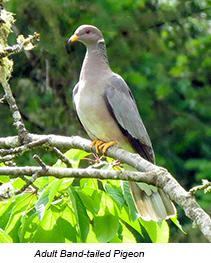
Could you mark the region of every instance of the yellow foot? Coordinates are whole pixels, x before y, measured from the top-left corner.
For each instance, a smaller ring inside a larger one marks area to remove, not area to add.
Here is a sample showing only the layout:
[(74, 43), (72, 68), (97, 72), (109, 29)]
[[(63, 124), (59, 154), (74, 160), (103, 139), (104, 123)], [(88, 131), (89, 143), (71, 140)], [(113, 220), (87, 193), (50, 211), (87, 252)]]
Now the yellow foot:
[(108, 142), (104, 142), (100, 140), (94, 140), (91, 145), (91, 149), (92, 148), (95, 146), (96, 151), (99, 155), (100, 151), (101, 149), (104, 157), (105, 155), (106, 157), (106, 153), (109, 148), (114, 145), (118, 143), (115, 141)]
[(104, 144), (104, 142), (100, 140), (94, 140), (91, 145), (91, 147), (92, 149), (95, 145), (95, 149), (98, 155), (99, 153), (100, 155), (100, 150), (99, 149), (100, 145)]

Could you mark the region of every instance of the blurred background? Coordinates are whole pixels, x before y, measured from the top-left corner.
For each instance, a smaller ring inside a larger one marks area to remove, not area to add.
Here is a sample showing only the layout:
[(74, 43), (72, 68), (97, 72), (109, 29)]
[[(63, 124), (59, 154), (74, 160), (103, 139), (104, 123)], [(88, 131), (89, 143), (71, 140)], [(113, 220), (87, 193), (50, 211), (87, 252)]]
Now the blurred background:
[[(16, 22), (9, 40), (9, 45), (16, 44), (16, 34), (28, 35), (36, 32), (40, 33), (40, 42), (36, 49), (29, 52), (21, 53), (13, 56), (15, 63), (13, 75), (10, 83), (25, 123), (30, 132), (45, 134), (78, 135), (87, 137), (76, 118), (72, 103), (72, 90), (78, 79), (81, 66), (85, 52), (85, 48), (80, 42), (66, 48), (66, 41), (80, 24), (92, 24), (102, 30), (107, 46), (108, 57), (112, 69), (126, 80), (134, 95), (141, 115), (152, 141), (156, 156), (157, 164), (166, 167), (187, 190), (200, 183), (202, 178), (211, 180), (211, 77), (211, 6), (208, 0), (195, 0), (191, 1), (177, 0), (95, 0), (91, 1), (61, 0), (10, 0), (6, 5), (7, 10), (15, 13)], [(197, 229), (192, 229), (191, 223), (179, 208), (179, 220), (189, 234), (185, 235), (171, 225), (170, 242), (206, 242)], [(12, 125), (12, 119), (7, 104), (0, 104), (0, 136), (16, 135), (15, 129)], [(202, 207), (211, 215), (211, 194), (205, 194), (201, 190), (197, 195), (197, 199)], [(32, 153), (28, 153), (19, 160), (20, 165), (32, 163)], [(52, 164), (55, 160), (50, 154), (45, 154), (44, 158), (48, 164)], [(0, 87), (0, 98), (4, 92)]]

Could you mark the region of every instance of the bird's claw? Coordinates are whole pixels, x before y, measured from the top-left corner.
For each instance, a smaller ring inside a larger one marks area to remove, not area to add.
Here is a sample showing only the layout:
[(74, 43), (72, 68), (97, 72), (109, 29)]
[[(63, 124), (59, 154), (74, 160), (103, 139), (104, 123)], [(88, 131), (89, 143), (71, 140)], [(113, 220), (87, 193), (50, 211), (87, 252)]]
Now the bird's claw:
[(104, 142), (100, 140), (94, 140), (91, 145), (91, 147), (92, 149), (95, 145), (95, 149), (98, 155), (99, 153), (100, 155), (100, 148), (99, 148), (103, 143), (104, 145)]
[(92, 149), (95, 145), (95, 149), (98, 154), (100, 153), (100, 150), (102, 150), (103, 156), (106, 156), (106, 154), (108, 150), (111, 146), (116, 145), (117, 143), (116, 141), (106, 142), (104, 142), (100, 140), (94, 140), (91, 145), (91, 147)]

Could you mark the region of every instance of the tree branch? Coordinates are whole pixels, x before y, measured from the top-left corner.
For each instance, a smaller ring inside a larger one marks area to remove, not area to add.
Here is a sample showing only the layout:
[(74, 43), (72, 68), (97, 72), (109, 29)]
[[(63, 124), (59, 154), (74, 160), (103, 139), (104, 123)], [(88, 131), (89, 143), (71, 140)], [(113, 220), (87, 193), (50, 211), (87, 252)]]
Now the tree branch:
[(0, 52), (0, 58), (8, 57), (9, 56), (13, 54), (19, 53), (23, 50), (29, 50), (35, 47), (33, 45), (32, 43), (35, 41), (39, 41), (39, 34), (36, 32), (35, 31), (33, 35), (30, 35), (26, 38), (25, 38), (21, 35), (19, 35), (18, 42), (19, 43), (12, 46), (8, 46), (4, 48), (3, 52)]
[(17, 156), (24, 153), (25, 152), (35, 147), (41, 146), (41, 145), (46, 143), (49, 140), (46, 138), (39, 140), (28, 143), (15, 148), (5, 149), (0, 149), (0, 155), (6, 155), (13, 154)]
[(196, 186), (189, 190), (191, 191), (188, 191), (192, 194), (194, 194), (198, 191), (200, 190), (204, 190), (204, 193), (211, 192), (211, 182), (207, 181), (209, 180), (203, 179), (202, 180), (202, 185), (200, 185)]
[(19, 177), (23, 175), (27, 176), (31, 176), (36, 173), (39, 173), (39, 177), (46, 176), (52, 176), (60, 179), (65, 178), (96, 178), (105, 179), (122, 180), (131, 181), (144, 182), (148, 184), (155, 184), (155, 177), (157, 177), (157, 173), (155, 171), (147, 172), (120, 171), (110, 170), (104, 170), (88, 168), (87, 169), (77, 168), (70, 168), (52, 167), (46, 165), (46, 171), (41, 167), (34, 166), (14, 167), (0, 167), (0, 174), (6, 175), (11, 178), (15, 178)]
[[(142, 172), (120, 171), (110, 171), (91, 169), (77, 169), (48, 167), (45, 176), (54, 176), (58, 178), (73, 177), (83, 178), (118, 179), (130, 181), (137, 181), (155, 185), (163, 189), (168, 194), (171, 199), (184, 209), (185, 213), (192, 221), (194, 226), (198, 226), (206, 238), (211, 242), (211, 220), (209, 216), (197, 203), (193, 195), (186, 191), (181, 186), (166, 169), (157, 166), (149, 162), (138, 155), (126, 151), (116, 147), (112, 147), (108, 149), (107, 155), (131, 166)], [(56, 147), (63, 151), (72, 148), (77, 148), (82, 149), (88, 152), (92, 152), (90, 140), (85, 139), (78, 136), (74, 136), (70, 137), (54, 135), (46, 135), (28, 134), (31, 141), (37, 141), (45, 139), (47, 146)], [(11, 177), (16, 177), (19, 175), (31, 175), (39, 171), (41, 177), (42, 175), (42, 168), (38, 167), (0, 167), (0, 174), (7, 175)], [(13, 136), (15, 137), (0, 138), (0, 147), (19, 147), (18, 136)]]
[(24, 142), (26, 140), (28, 132), (27, 131), (23, 122), (17, 105), (12, 93), (10, 86), (8, 82), (2, 82), (2, 86), (4, 90), (5, 94), (5, 98), (7, 101), (9, 105), (10, 109), (12, 113), (12, 115), (14, 122), (13, 122), (15, 126), (17, 129), (19, 136), (20, 141)]

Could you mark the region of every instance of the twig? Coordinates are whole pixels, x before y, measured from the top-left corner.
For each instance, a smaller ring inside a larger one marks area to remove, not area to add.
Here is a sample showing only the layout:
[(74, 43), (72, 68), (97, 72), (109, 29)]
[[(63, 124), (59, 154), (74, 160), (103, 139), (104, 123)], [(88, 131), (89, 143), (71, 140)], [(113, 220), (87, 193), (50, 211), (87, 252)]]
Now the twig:
[[(20, 189), (15, 191), (14, 194), (16, 195), (21, 193), (25, 191), (29, 186), (33, 184), (34, 181), (38, 178), (39, 174), (39, 172), (35, 172), (32, 176), (30, 180), (27, 179), (27, 181), (25, 185)], [(36, 188), (38, 189), (37, 186)]]
[[(12, 45), (14, 46), (9, 46), (4, 48), (3, 52), (0, 52), (0, 58), (8, 57), (9, 56), (13, 54), (15, 54), (20, 52), (24, 49), (27, 49), (27, 46), (30, 46), (28, 45), (33, 43), (31, 42), (38, 41), (39, 41), (39, 34), (35, 32), (34, 33), (33, 35), (29, 35), (27, 38), (23, 38), (23, 40), (18, 44)], [(33, 45), (32, 45), (30, 49), (33, 48)]]
[(72, 167), (72, 164), (70, 159), (61, 152), (58, 148), (54, 147), (53, 146), (52, 150), (55, 154), (61, 161), (65, 163), (68, 168)]
[(32, 180), (30, 179), (29, 179), (24, 175), (19, 177), (27, 183), (29, 183), (28, 187), (30, 185), (34, 188), (36, 192), (40, 189), (30, 181)]
[(35, 147), (38, 147), (42, 145), (47, 143), (48, 141), (48, 139), (47, 138), (43, 138), (43, 139), (28, 143), (21, 146), (9, 149), (0, 149), (0, 156), (2, 155), (6, 155), (2, 157), (0, 157), (0, 162), (4, 162), (9, 161), (23, 154), (27, 151)]
[(190, 190), (189, 192), (194, 195), (197, 191), (202, 190), (204, 190), (204, 193), (210, 192), (211, 190), (211, 182), (210, 182), (207, 180), (203, 179), (202, 181), (202, 185), (196, 186), (191, 189)]
[(42, 174), (43, 175), (45, 175), (47, 173), (48, 169), (44, 162), (41, 159), (36, 153), (33, 157), (38, 163), (41, 167), (41, 171), (36, 171), (30, 176), (32, 176), (31, 179), (28, 179), (24, 174), (20, 175), (21, 178), (26, 181), (26, 184), (20, 189), (15, 191), (15, 193), (16, 195), (21, 193), (26, 190), (29, 185), (33, 186), (34, 187), (36, 191), (40, 189), (32, 183)]
[(28, 143), (18, 147), (7, 149), (0, 149), (0, 155), (6, 155), (11, 154), (18, 155), (22, 154), (31, 149), (35, 147), (38, 147), (42, 145), (47, 143), (48, 142), (48, 138), (42, 138), (42, 139)]
[[(27, 50), (24, 49), (24, 52), (28, 60), (32, 62), (33, 61), (34, 61), (32, 58), (31, 53)], [(14, 32), (16, 35), (17, 36), (21, 34), (21, 33), (17, 26), (16, 25), (12, 25), (12, 28)]]
[(42, 168), (43, 172), (46, 173), (47, 173), (48, 168), (47, 167), (47, 166), (36, 153), (33, 157)]

